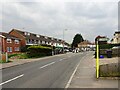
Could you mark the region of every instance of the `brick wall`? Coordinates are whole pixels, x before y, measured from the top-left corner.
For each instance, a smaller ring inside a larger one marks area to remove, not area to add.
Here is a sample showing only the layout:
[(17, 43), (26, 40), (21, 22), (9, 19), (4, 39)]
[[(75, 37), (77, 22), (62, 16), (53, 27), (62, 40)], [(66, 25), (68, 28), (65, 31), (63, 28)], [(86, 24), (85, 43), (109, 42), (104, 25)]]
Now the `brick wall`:
[[(120, 48), (118, 49), (112, 49), (112, 56), (116, 56), (115, 57), (117, 56), (120, 57)], [(107, 54), (107, 50), (109, 49), (101, 49), (100, 51), (100, 55), (106, 55)]]
[(21, 41), (21, 46), (25, 46), (26, 45), (25, 38), (25, 37), (21, 35), (21, 34), (14, 30), (12, 30), (9, 34), (19, 38)]
[(14, 53), (19, 53), (21, 51), (15, 51), (15, 47), (17, 47), (21, 48), (21, 41), (19, 41), (19, 44), (15, 44), (15, 42), (13, 38), (11, 43), (7, 43), (7, 42), (6, 38), (2, 38), (2, 52), (7, 52), (7, 47), (11, 47), (12, 48), (12, 52), (8, 52), (9, 54)]

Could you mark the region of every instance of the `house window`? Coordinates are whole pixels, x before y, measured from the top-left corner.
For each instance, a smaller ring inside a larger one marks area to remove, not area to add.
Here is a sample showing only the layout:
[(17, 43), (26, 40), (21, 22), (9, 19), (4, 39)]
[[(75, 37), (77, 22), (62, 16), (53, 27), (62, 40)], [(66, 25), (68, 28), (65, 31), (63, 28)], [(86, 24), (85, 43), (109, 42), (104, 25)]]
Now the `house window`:
[(12, 40), (11, 39), (7, 39), (7, 43), (12, 43)]
[(35, 36), (39, 38), (40, 36), (41, 35), (37, 35)]
[(42, 44), (45, 44), (45, 41), (42, 41)]
[(45, 39), (47, 39), (49, 38), (45, 36)]
[(15, 40), (15, 44), (19, 44), (19, 40)]
[(12, 47), (7, 47), (7, 52), (12, 52)]
[(19, 47), (15, 47), (14, 50), (16, 51), (20, 51), (20, 48)]
[(30, 35), (30, 33), (28, 32), (23, 33), (26, 35)]

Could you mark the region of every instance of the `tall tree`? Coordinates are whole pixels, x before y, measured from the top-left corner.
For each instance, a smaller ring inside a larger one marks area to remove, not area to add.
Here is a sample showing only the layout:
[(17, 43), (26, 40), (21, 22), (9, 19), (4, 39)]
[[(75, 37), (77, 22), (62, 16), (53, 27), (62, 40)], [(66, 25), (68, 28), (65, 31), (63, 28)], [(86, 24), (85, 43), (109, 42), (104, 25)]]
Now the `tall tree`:
[(84, 40), (81, 34), (76, 34), (73, 39), (72, 46), (72, 48), (77, 47), (78, 47), (78, 44), (84, 41)]

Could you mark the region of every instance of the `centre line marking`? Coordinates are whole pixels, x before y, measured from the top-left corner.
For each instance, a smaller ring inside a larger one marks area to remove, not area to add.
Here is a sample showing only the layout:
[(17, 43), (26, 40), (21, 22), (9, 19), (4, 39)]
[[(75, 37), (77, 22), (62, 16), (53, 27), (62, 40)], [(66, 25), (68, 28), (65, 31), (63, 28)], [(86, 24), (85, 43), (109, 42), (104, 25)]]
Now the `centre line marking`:
[(60, 61), (64, 60), (62, 59), (58, 60)]
[(20, 75), (12, 79), (6, 81), (2, 83), (0, 83), (0, 86), (7, 83), (17, 79), (24, 76), (24, 74), (23, 74), (21, 75)]
[(45, 65), (39, 68), (44, 68), (55, 63), (56, 62), (52, 62), (50, 63)]

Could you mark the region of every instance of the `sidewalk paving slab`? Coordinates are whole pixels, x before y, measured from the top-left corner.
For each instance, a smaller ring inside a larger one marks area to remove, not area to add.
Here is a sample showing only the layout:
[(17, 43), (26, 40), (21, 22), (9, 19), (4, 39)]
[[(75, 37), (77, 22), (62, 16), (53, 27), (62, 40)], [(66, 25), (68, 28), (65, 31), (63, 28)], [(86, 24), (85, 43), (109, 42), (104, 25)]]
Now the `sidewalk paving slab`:
[[(96, 79), (96, 60), (93, 56), (93, 53), (87, 53), (86, 57), (81, 60), (78, 68), (74, 76), (73, 77), (71, 82), (69, 88), (118, 88), (118, 80), (112, 79), (108, 79), (102, 78)], [(100, 64), (105, 64), (105, 62), (108, 63), (110, 63), (110, 61), (107, 62), (105, 61), (104, 60), (109, 60), (107, 59), (108, 58), (104, 59), (102, 60), (104, 61), (100, 61)], [(110, 58), (112, 59), (108, 59), (115, 62), (119, 61), (118, 60), (114, 61), (116, 58)]]

